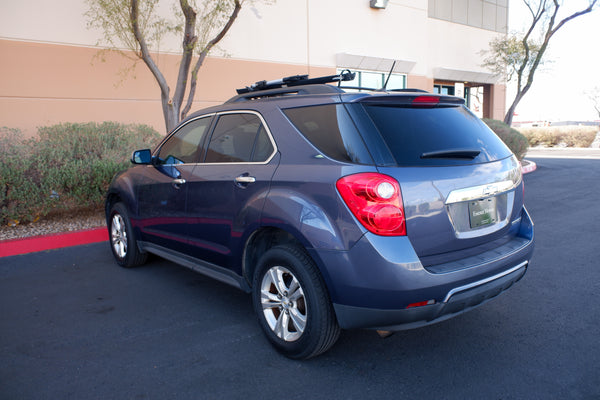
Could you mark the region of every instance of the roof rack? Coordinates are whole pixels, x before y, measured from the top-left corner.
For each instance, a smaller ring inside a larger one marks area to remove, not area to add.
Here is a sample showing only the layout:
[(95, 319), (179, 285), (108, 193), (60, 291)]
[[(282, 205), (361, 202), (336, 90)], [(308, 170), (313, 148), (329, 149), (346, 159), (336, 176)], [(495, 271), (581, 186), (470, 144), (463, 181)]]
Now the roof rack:
[(253, 100), (266, 98), (281, 97), (291, 95), (303, 95), (324, 94), (343, 93), (344, 91), (337, 87), (329, 85), (318, 84), (316, 85), (307, 85), (291, 87), (287, 87), (272, 89), (256, 91), (240, 94), (229, 99), (224, 103), (233, 103)]
[(346, 70), (341, 73), (336, 75), (332, 75), (314, 78), (308, 78), (308, 75), (298, 75), (286, 77), (277, 80), (269, 81), (259, 81), (250, 86), (236, 90), (239, 95), (253, 92), (288, 87), (308, 85), (332, 83), (333, 82), (350, 81), (354, 79), (356, 74), (349, 71), (350, 70)]
[(393, 89), (382, 89), (384, 88), (377, 89), (368, 87), (352, 86), (338, 86), (339, 89), (346, 89), (364, 91), (380, 92), (395, 93), (411, 92), (426, 93), (430, 93), (426, 90), (413, 88)]

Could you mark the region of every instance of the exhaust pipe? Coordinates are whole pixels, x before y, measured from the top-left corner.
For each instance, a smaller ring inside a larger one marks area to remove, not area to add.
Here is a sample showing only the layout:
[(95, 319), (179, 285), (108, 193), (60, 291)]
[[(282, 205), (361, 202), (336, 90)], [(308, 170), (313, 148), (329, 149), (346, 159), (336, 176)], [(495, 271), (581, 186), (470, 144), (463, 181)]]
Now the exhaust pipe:
[(381, 330), (376, 330), (377, 334), (383, 339), (387, 338), (393, 335), (396, 332)]

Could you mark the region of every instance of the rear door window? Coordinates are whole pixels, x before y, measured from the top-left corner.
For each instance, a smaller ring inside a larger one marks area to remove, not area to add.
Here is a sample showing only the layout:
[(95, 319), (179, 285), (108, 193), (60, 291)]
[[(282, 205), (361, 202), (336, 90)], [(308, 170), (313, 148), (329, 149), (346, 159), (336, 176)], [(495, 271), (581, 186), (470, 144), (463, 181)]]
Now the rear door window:
[(256, 114), (248, 113), (234, 113), (220, 115), (208, 146), (205, 163), (228, 163), (251, 162), (266, 162), (274, 152), (274, 147), (264, 125), (261, 120)]
[(441, 165), (458, 165), (489, 162), (509, 157), (512, 153), (497, 136), (476, 116), (462, 106), (420, 107), (412, 107), (404, 105), (384, 104), (364, 104), (362, 106), (374, 124), (396, 161), (397, 165), (404, 166)]

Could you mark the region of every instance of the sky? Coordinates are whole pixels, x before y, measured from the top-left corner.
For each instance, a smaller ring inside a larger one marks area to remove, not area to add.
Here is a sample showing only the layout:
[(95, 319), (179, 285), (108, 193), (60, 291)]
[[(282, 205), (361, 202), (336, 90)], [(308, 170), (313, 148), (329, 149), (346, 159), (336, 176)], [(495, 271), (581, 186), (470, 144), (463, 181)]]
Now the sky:
[[(565, 24), (552, 38), (545, 57), (549, 62), (537, 71), (532, 87), (518, 105), (514, 121), (530, 121), (534, 120), (553, 121), (592, 121), (600, 119), (586, 93), (595, 87), (600, 91), (600, 7), (597, 7), (593, 12), (576, 18)], [(518, 31), (529, 25), (531, 17), (522, 0), (509, 0), (509, 31)], [(559, 15), (566, 16), (575, 11), (585, 8), (585, 0), (564, 0), (565, 13)], [(507, 98), (507, 108), (512, 102), (515, 92), (509, 83)]]

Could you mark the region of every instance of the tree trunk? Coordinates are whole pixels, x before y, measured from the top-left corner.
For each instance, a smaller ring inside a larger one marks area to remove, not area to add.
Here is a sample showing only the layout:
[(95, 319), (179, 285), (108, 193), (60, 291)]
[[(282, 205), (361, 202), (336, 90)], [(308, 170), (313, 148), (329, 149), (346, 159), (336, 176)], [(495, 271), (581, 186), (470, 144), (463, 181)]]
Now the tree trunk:
[(235, 7), (227, 22), (221, 31), (211, 40), (207, 44), (204, 49), (200, 52), (199, 57), (190, 75), (190, 89), (185, 107), (181, 113), (181, 119), (185, 119), (191, 108), (196, 92), (197, 80), (198, 72), (210, 50), (221, 41), (233, 24), (237, 17), (242, 6), (239, 0), (235, 0)]
[(515, 111), (517, 107), (517, 106), (531, 86), (532, 85), (528, 85), (523, 88), (523, 90), (518, 92), (515, 97), (504, 118), (504, 123), (510, 126), (511, 126)]
[(165, 122), (166, 134), (170, 133), (177, 125), (179, 122), (178, 111), (170, 99), (161, 97), (161, 103), (163, 111), (163, 114)]

